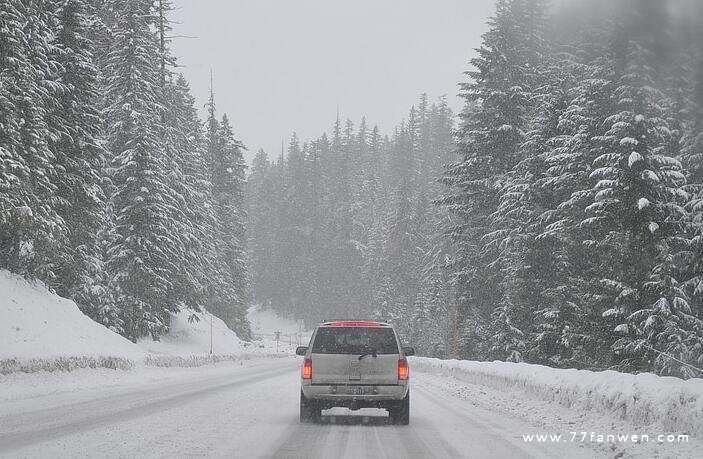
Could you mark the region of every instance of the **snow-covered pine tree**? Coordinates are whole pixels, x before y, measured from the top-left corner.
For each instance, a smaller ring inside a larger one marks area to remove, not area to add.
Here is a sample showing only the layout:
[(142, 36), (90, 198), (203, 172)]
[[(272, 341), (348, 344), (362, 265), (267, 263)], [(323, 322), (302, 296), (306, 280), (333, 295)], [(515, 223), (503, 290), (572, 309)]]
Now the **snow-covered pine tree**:
[[(525, 333), (524, 357), (529, 361), (564, 366), (573, 365), (574, 350), (567, 345), (573, 343), (569, 336), (583, 331), (579, 329), (585, 319), (578, 304), (573, 302), (574, 288), (572, 265), (568, 257), (571, 241), (559, 220), (565, 215), (557, 206), (571, 195), (580, 163), (564, 160), (565, 155), (578, 160), (576, 154), (572, 155), (568, 147), (575, 123), (567, 121), (567, 115), (577, 110), (574, 99), (579, 92), (576, 82), (585, 66), (576, 65), (576, 56), (566, 50), (545, 57), (535, 72), (536, 90), (534, 97), (539, 104), (529, 123), (525, 138), (520, 148), (520, 160), (506, 176), (506, 186), (502, 191), (498, 210), (494, 215), (494, 225), (507, 229), (500, 243), (505, 255), (504, 301), (511, 307), (522, 326), (517, 328)], [(556, 220), (560, 223), (550, 227), (546, 225)]]
[(0, 137), (0, 255), (2, 266), (14, 272), (38, 278), (53, 286), (56, 281), (56, 260), (66, 257), (63, 251), (68, 230), (64, 221), (56, 211), (59, 199), (56, 192), (57, 171), (54, 154), (48, 142), (59, 135), (48, 121), (48, 112), (57, 106), (61, 86), (57, 80), (60, 70), (56, 61), (57, 48), (53, 41), (54, 9), (50, 2), (42, 0), (27, 1), (3, 0), (0, 4), (0, 91), (0, 123), (2, 130)]
[[(586, 243), (598, 251), (603, 266), (612, 266), (612, 270), (604, 273), (602, 284), (610, 295), (611, 307), (602, 313), (614, 326), (614, 332), (624, 335), (613, 344), (621, 368), (632, 370), (662, 369), (659, 352), (674, 352), (682, 358), (681, 349), (676, 348), (687, 333), (686, 317), (689, 307), (675, 278), (674, 258), (678, 236), (684, 228), (686, 214), (683, 209), (687, 196), (683, 188), (685, 180), (680, 163), (671, 157), (671, 133), (662, 107), (668, 106), (659, 87), (651, 43), (646, 42), (642, 20), (648, 18), (646, 11), (636, 10), (633, 15), (628, 11), (624, 18), (630, 21), (615, 38), (612, 55), (615, 82), (611, 100), (612, 114), (603, 120), (607, 132), (597, 140), (601, 154), (594, 160), (590, 177), (593, 181), (592, 202), (585, 209), (588, 217), (580, 224), (591, 232), (591, 238)], [(643, 2), (641, 8), (654, 7), (650, 2)]]
[(522, 38), (523, 43), (515, 43), (513, 64), (520, 77), (516, 82), (520, 85), (522, 103), (518, 102), (523, 124), (512, 126), (519, 132), (522, 143), (513, 154), (512, 162), (497, 178), (497, 207), (490, 217), (489, 232), (484, 238), (484, 253), (495, 252), (490, 264), (501, 269), (500, 300), (492, 315), (491, 328), (493, 337), (491, 351), (493, 355), (515, 361), (526, 359), (533, 322), (533, 313), (539, 303), (540, 278), (551, 279), (549, 260), (544, 258), (550, 252), (548, 242), (535, 240), (536, 228), (539, 224), (536, 209), (545, 204), (539, 200), (547, 198), (531, 185), (541, 173), (541, 159), (528, 139), (527, 132), (533, 125), (536, 106), (543, 98), (547, 84), (546, 76), (550, 63), (546, 56), (549, 50), (545, 42), (547, 5), (545, 1), (532, 2), (515, 0), (509, 6), (515, 30), (511, 31)]
[(0, 115), (0, 124), (2, 128), (0, 136), (0, 261), (2, 268), (15, 272), (20, 272), (24, 270), (23, 253), (24, 227), (31, 223), (32, 211), (30, 206), (31, 192), (28, 179), (30, 175), (29, 166), (23, 154), (24, 149), (21, 134), (20, 105), (26, 90), (37, 91), (33, 87), (26, 88), (32, 81), (27, 81), (25, 75), (28, 58), (26, 49), (27, 39), (23, 27), (27, 11), (21, 1), (9, 0), (1, 0), (0, 5), (0, 47), (3, 51), (0, 55)]
[(286, 266), (282, 268), (287, 271), (285, 287), (288, 293), (288, 306), (291, 310), (303, 312), (306, 307), (307, 274), (304, 263), (309, 243), (309, 209), (306, 203), (308, 186), (307, 167), (304, 155), (307, 147), (301, 145), (296, 133), (293, 133), (288, 145), (285, 163), (286, 167), (284, 174), (285, 191), (282, 201), (285, 205), (280, 208), (280, 216), (282, 225), (278, 240), (281, 244), (281, 256)]
[(268, 306), (271, 285), (276, 281), (271, 277), (273, 266), (271, 266), (272, 226), (274, 219), (271, 192), (272, 186), (270, 172), (271, 164), (265, 151), (260, 149), (254, 157), (246, 185), (247, 235), (247, 247), (250, 261), (249, 268), (251, 283), (251, 298), (253, 302), (264, 306)]
[(703, 362), (703, 331), (699, 325), (703, 319), (703, 193), (698, 192), (691, 200), (687, 207), (690, 212), (688, 230), (689, 237), (688, 248), (684, 251), (685, 263), (682, 286), (688, 299), (690, 314), (697, 320), (689, 327), (691, 335), (685, 349), (689, 361), (695, 362), (700, 366)]
[(700, 43), (688, 58), (699, 65), (694, 65), (695, 73), (690, 79), (692, 88), (691, 89), (690, 97), (687, 101), (688, 105), (689, 118), (682, 141), (682, 159), (686, 168), (689, 178), (689, 182), (694, 183), (699, 185), (703, 183), (703, 38)]
[(390, 142), (381, 137), (379, 126), (375, 126), (371, 133), (369, 141), (369, 154), (373, 156), (369, 159), (375, 171), (370, 170), (367, 178), (368, 188), (368, 198), (373, 204), (373, 212), (370, 216), (367, 248), (364, 255), (364, 262), (363, 271), (369, 291), (369, 315), (384, 318), (384, 304), (387, 304), (388, 283), (384, 269), (384, 256), (386, 248), (388, 228), (392, 206), (390, 189), (391, 183), (389, 179)]
[[(566, 98), (570, 102), (558, 119), (558, 135), (549, 140), (550, 147), (545, 154), (545, 175), (540, 184), (554, 197), (554, 208), (543, 214), (546, 225), (538, 237), (555, 241), (557, 254), (556, 284), (544, 291), (545, 301), (537, 317), (537, 343), (539, 360), (546, 359), (556, 365), (599, 368), (611, 364), (610, 346), (613, 337), (604, 325), (601, 314), (607, 302), (599, 282), (604, 273), (610, 270), (612, 266), (602, 266), (592, 250), (582, 243), (590, 238), (581, 222), (587, 217), (584, 210), (594, 198), (590, 176), (593, 160), (601, 153), (596, 140), (605, 133), (602, 120), (609, 114), (612, 86), (608, 78), (610, 67), (602, 56), (605, 52), (597, 48), (592, 52), (575, 47), (574, 57), (560, 63), (573, 76), (574, 86), (567, 90)], [(593, 40), (583, 39), (590, 46)]]
[(444, 207), (435, 205), (432, 201), (444, 190), (439, 180), (444, 172), (444, 165), (454, 161), (453, 153), (454, 147), (452, 133), (453, 117), (444, 97), (440, 97), (437, 103), (430, 105), (426, 95), (421, 95), (418, 107), (418, 137), (417, 176), (415, 222), (418, 243), (416, 248), (420, 253), (419, 264), (416, 268), (419, 278), (418, 290), (411, 313), (413, 318), (411, 343), (416, 347), (418, 352), (428, 355), (451, 356), (453, 351), (452, 327), (455, 301), (451, 273), (447, 268), (448, 261), (454, 253), (450, 239), (444, 237), (444, 230), (447, 224), (447, 211)]
[(531, 85), (536, 64), (540, 58), (538, 46), (543, 30), (544, 3), (533, 4), (522, 0), (499, 0), (496, 6), (496, 14), (489, 22), (489, 30), (483, 37), (483, 45), (477, 50), (478, 56), (470, 61), (474, 69), (465, 73), (471, 80), (461, 85), (465, 105), (458, 134), (460, 160), (448, 169), (444, 180), (452, 189), (441, 201), (457, 218), (457, 223), (449, 230), (457, 245), (457, 279), (463, 319), (478, 324), (475, 328), (483, 329), (490, 322), (497, 333), (494, 337), (474, 335), (466, 340), (472, 352), (485, 355), (482, 349), (488, 342), (494, 356), (520, 359), (521, 355), (515, 344), (522, 341), (520, 328), (510, 324), (511, 309), (502, 306), (500, 311), (493, 312), (502, 297), (500, 285), (503, 279), (499, 241), (506, 229), (493, 226), (492, 216), (498, 208), (501, 189), (505, 186), (504, 177), (519, 161), (519, 147), (524, 139), (524, 129), (531, 105)]
[(173, 296), (180, 304), (196, 310), (205, 302), (206, 256), (208, 245), (212, 241), (208, 217), (211, 187), (207, 179), (207, 164), (204, 159), (204, 139), (192, 96), (186, 80), (180, 75), (174, 75), (171, 69), (176, 65), (176, 59), (171, 55), (169, 33), (171, 29), (169, 14), (174, 9), (170, 0), (155, 0), (154, 5), (154, 26), (157, 34), (159, 54), (159, 82), (161, 89), (161, 135), (167, 175), (166, 179), (168, 187), (174, 191), (177, 207), (172, 208), (169, 218), (179, 237), (178, 244), (180, 251), (173, 263), (181, 268), (173, 282), (176, 289)]
[[(421, 259), (422, 255), (417, 248), (421, 235), (417, 230), (417, 221), (414, 214), (412, 189), (409, 184), (409, 179), (405, 178), (396, 189), (392, 198), (392, 209), (389, 213), (385, 238), (382, 270), (388, 284), (384, 295), (385, 307), (380, 309), (383, 319), (394, 322), (402, 339), (407, 339), (413, 336), (412, 329), (412, 318), (417, 292), (419, 287)], [(407, 132), (403, 132), (399, 135), (407, 136)]]
[(164, 102), (164, 149), (169, 158), (169, 185), (177, 194), (179, 207), (173, 211), (173, 225), (179, 227), (179, 239), (182, 250), (178, 263), (181, 267), (176, 284), (177, 291), (176, 296), (186, 307), (197, 310), (206, 303), (206, 292), (209, 275), (208, 256), (214, 242), (214, 229), (212, 225), (212, 192), (207, 171), (207, 162), (205, 156), (205, 139), (188, 83), (182, 75), (174, 77), (169, 74), (165, 83)]
[(276, 281), (271, 290), (271, 297), (274, 307), (280, 312), (286, 314), (291, 314), (288, 298), (288, 284), (289, 280), (287, 260), (285, 258), (285, 249), (284, 245), (286, 238), (286, 233), (285, 220), (287, 204), (287, 175), (285, 169), (286, 163), (282, 146), (280, 155), (271, 170), (272, 181), (274, 185), (272, 188), (272, 205), (274, 206), (275, 222), (276, 226), (273, 232), (273, 244), (272, 248), (273, 256), (273, 269), (272, 276)]
[[(698, 16), (693, 16), (691, 24), (683, 24), (683, 29), (687, 32), (682, 38), (691, 40), (682, 46), (683, 50), (678, 53), (678, 60), (681, 64), (675, 69), (677, 82), (682, 84), (673, 86), (682, 99), (680, 112), (676, 113), (681, 119), (681, 140), (680, 159), (688, 182), (687, 189), (691, 197), (687, 207), (690, 219), (687, 231), (689, 242), (683, 275), (683, 286), (689, 299), (692, 312), (698, 319), (703, 320), (703, 36), (698, 25), (697, 19), (703, 11), (703, 7), (699, 6)], [(699, 357), (698, 363), (703, 365), (703, 357)], [(696, 352), (700, 355), (701, 351), (699, 346)]]
[(235, 138), (227, 116), (223, 116), (219, 123), (215, 118), (214, 96), (212, 94), (209, 108), (210, 117), (207, 124), (207, 156), (212, 186), (212, 193), (215, 235), (215, 268), (212, 274), (213, 283), (209, 296), (208, 309), (222, 320), (243, 339), (250, 338), (250, 328), (246, 316), (248, 304), (248, 292), (249, 280), (248, 276), (245, 245), (246, 241), (245, 226), (246, 216), (244, 199), (245, 173), (246, 165), (243, 158), (244, 145)]
[(103, 222), (104, 208), (106, 199), (101, 186), (105, 157), (104, 150), (101, 145), (102, 122), (98, 108), (98, 73), (93, 61), (95, 47), (89, 38), (90, 17), (84, 0), (69, 0), (61, 3), (58, 13), (58, 27), (56, 42), (58, 48), (57, 59), (61, 69), (59, 81), (62, 86), (58, 105), (52, 111), (49, 119), (60, 135), (49, 143), (56, 156), (56, 166), (61, 170), (57, 177), (57, 195), (60, 199), (57, 210), (66, 223), (69, 232), (63, 258), (58, 260), (56, 290), (59, 295), (74, 299), (84, 313), (106, 326), (115, 327), (119, 325), (118, 315), (107, 298), (104, 264), (98, 238)]
[(156, 339), (168, 329), (169, 313), (177, 311), (179, 302), (174, 284), (181, 270), (177, 263), (183, 251), (176, 228), (172, 225), (172, 212), (179, 207), (176, 194), (168, 183), (168, 166), (161, 141), (163, 130), (161, 119), (163, 111), (159, 61), (152, 58), (159, 55), (159, 42), (155, 30), (155, 18), (152, 0), (113, 1), (111, 7), (116, 19), (113, 40), (105, 68), (105, 88), (107, 105), (104, 114), (108, 122), (107, 146), (111, 154), (110, 174), (114, 189), (112, 204), (115, 224), (114, 237), (109, 248), (107, 266), (117, 288), (116, 301), (124, 321), (124, 331), (127, 337), (133, 340), (149, 335)]

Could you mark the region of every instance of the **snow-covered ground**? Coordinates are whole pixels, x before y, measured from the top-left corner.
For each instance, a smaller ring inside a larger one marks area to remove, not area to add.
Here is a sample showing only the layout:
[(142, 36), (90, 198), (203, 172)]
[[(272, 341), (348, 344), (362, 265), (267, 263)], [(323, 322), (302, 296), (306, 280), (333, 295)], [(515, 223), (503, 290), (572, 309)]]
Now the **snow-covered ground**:
[(568, 407), (573, 411), (606, 415), (614, 419), (620, 419), (636, 427), (647, 427), (661, 431), (691, 434), (703, 439), (703, 379), (682, 380), (674, 377), (664, 377), (646, 373), (635, 375), (609, 371), (598, 372), (572, 369), (556, 369), (544, 366), (519, 363), (497, 362), (478, 362), (454, 360), (443, 360), (417, 357), (412, 359), (415, 368), (428, 373), (449, 376), (462, 382), (515, 394), (521, 399), (529, 399), (553, 402)]
[[(486, 425), (487, 430), (502, 432), (507, 439), (497, 438), (498, 442), (513, 441), (523, 445), (522, 451), (529, 451), (532, 457), (560, 457), (578, 457), (579, 453), (587, 457), (631, 458), (669, 458), (673, 459), (699, 458), (703, 442), (701, 438), (691, 435), (690, 431), (665, 429), (655, 423), (650, 425), (637, 424), (621, 419), (617, 412), (601, 412), (576, 403), (569, 407), (531, 395), (516, 387), (506, 384), (496, 387), (482, 383), (475, 383), (462, 380), (461, 375), (445, 373), (436, 367), (421, 365), (413, 358), (412, 366), (415, 370), (415, 387), (435, 398), (437, 403), (443, 403), (456, 414), (462, 414)], [(485, 455), (478, 453), (469, 457), (502, 457), (498, 455)], [(687, 439), (678, 439), (678, 434), (690, 434)], [(658, 441), (658, 435), (664, 435), (663, 442)], [(513, 457), (525, 457), (524, 453), (518, 453)], [(456, 435), (463, 435), (460, 426)], [(677, 437), (671, 442), (669, 434)]]
[(97, 356), (120, 357), (135, 360), (143, 359), (146, 354), (143, 349), (116, 333), (93, 321), (82, 313), (74, 302), (60, 297), (52, 293), (41, 283), (28, 281), (5, 270), (0, 270), (0, 330), (0, 359), (48, 359), (60, 357)]

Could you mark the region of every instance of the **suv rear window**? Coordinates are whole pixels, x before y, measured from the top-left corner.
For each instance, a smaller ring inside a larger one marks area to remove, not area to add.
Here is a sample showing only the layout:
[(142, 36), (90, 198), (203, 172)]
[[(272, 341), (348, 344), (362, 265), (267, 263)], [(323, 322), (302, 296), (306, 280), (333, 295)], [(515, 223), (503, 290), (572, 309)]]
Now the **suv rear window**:
[(323, 354), (354, 354), (371, 353), (374, 351), (378, 354), (398, 354), (399, 351), (394, 332), (391, 328), (363, 327), (322, 327), (318, 329), (312, 349), (312, 353)]

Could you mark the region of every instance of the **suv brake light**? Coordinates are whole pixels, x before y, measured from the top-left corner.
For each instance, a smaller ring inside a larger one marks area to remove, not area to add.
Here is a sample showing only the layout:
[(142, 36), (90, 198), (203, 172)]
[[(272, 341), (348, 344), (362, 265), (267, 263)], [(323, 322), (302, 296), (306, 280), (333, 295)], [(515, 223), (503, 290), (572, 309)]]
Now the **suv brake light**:
[(399, 359), (398, 364), (398, 380), (407, 380), (409, 376), (409, 368), (408, 363), (406, 359)]
[(304, 360), (304, 364), (302, 370), (302, 379), (311, 379), (312, 377), (312, 359), (308, 358)]
[(379, 322), (361, 321), (334, 321), (336, 322), (331, 322), (326, 325), (336, 327), (379, 327), (383, 325)]

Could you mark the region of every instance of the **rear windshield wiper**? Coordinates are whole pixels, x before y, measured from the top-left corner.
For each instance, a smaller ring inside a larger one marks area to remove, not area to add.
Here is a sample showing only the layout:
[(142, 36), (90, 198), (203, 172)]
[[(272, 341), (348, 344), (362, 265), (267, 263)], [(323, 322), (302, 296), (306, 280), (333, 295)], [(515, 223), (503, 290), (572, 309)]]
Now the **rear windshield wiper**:
[(368, 355), (372, 355), (373, 357), (377, 357), (377, 349), (373, 348), (374, 349), (369, 349), (367, 350), (358, 357), (358, 360), (362, 360), (362, 358)]

